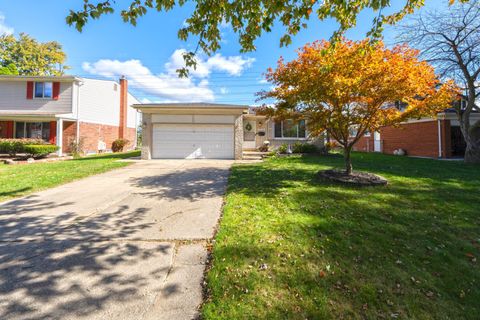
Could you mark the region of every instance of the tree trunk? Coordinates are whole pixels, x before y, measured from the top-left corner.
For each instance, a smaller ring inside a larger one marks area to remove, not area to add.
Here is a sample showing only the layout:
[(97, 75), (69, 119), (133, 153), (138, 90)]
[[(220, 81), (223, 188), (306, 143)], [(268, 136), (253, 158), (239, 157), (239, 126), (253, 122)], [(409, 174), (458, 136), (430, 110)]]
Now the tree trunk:
[(347, 175), (351, 175), (352, 173), (351, 153), (351, 148), (349, 147), (345, 148), (344, 147), (344, 152), (345, 168), (345, 172)]
[[(470, 125), (470, 112), (466, 112), (458, 117), (459, 119), (461, 131), (465, 141), (466, 145), (464, 160), (467, 163), (473, 163), (480, 164), (480, 125), (478, 120), (474, 125)], [(472, 110), (473, 106), (469, 109)]]
[(480, 145), (477, 144), (477, 145), (467, 142), (467, 144), (465, 154), (465, 158), (464, 158), (466, 163), (480, 164)]

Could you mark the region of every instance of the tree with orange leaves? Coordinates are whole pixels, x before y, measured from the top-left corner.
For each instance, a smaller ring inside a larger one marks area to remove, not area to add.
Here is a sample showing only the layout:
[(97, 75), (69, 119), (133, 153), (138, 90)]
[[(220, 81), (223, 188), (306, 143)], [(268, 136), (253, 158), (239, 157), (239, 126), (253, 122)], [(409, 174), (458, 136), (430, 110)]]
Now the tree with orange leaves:
[[(310, 135), (317, 136), (325, 131), (343, 147), (347, 175), (352, 173), (351, 154), (352, 148), (367, 131), (373, 132), (386, 125), (396, 125), (408, 119), (429, 116), (435, 117), (437, 113), (449, 107), (457, 91), (453, 83), (441, 84), (430, 65), (426, 62), (418, 60), (419, 52), (404, 45), (399, 45), (389, 50), (382, 42), (373, 43), (367, 39), (362, 41), (351, 41), (343, 39), (334, 43), (323, 41), (308, 44), (298, 51), (298, 56), (294, 61), (286, 62), (281, 57), (275, 70), (270, 68), (266, 75), (267, 80), (273, 84), (273, 89), (259, 93), (260, 99), (275, 99), (275, 107), (263, 107), (260, 112), (281, 119), (306, 119)], [(407, 105), (406, 110), (402, 112), (395, 108), (395, 102), (401, 102)], [(356, 132), (352, 137), (352, 129)]]

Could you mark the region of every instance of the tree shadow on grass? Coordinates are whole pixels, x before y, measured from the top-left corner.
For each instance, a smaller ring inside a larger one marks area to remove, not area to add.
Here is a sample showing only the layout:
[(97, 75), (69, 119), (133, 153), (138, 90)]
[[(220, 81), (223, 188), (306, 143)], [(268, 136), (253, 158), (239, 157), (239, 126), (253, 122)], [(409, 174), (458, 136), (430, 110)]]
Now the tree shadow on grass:
[[(342, 165), (340, 159), (307, 157), (256, 165), (235, 167), (227, 193), (233, 197), (228, 204), (233, 208), (241, 203), (255, 209), (230, 211), (241, 224), (228, 225), (229, 235), (223, 240), (221, 231), (213, 256), (224, 258), (226, 262), (216, 262), (226, 267), (221, 272), (235, 270), (244, 276), (235, 276), (235, 299), (230, 300), (232, 294), (222, 297), (220, 291), (215, 299), (228, 304), (225, 309), (248, 312), (246, 306), (264, 305), (265, 314), (256, 315), (262, 317), (307, 318), (388, 318), (393, 314), (401, 318), (420, 318), (441, 317), (475, 319), (480, 311), (480, 291), (476, 285), (480, 280), (478, 266), (470, 261), (466, 253), (479, 254), (479, 246), (475, 245), (480, 229), (477, 205), (480, 201), (478, 173), (470, 166), (457, 168), (428, 160), (406, 159), (378, 164), (367, 158), (357, 162), (357, 169), (383, 174), (391, 180), (388, 187), (350, 187), (318, 180), (315, 175), (318, 170)], [(263, 258), (263, 262), (269, 264), (270, 278), (264, 278), (259, 271), (227, 261), (232, 255), (248, 263)], [(271, 245), (266, 248), (264, 236), (284, 238), (282, 246)], [(289, 255), (282, 267), (281, 254)], [(271, 286), (271, 293), (261, 287)], [(270, 208), (261, 207), (266, 200)], [(263, 293), (252, 299), (257, 292)], [(253, 225), (257, 228), (243, 228)]]
[(21, 188), (13, 190), (2, 192), (0, 192), (0, 198), (10, 198), (19, 196), (32, 189), (31, 187), (23, 187), (25, 188)]

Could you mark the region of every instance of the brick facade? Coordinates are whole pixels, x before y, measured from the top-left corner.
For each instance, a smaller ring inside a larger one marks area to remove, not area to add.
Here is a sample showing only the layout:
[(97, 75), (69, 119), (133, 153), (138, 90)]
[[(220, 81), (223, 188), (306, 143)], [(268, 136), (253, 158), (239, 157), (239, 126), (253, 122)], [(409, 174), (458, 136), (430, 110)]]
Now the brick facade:
[[(404, 123), (397, 127), (389, 126), (379, 129), (382, 148), (382, 152), (386, 154), (393, 154), (394, 150), (401, 149), (405, 150), (407, 155), (438, 158), (439, 154), (438, 120), (432, 120), (430, 121)], [(441, 137), (442, 145), (441, 147), (442, 157), (451, 157), (451, 143), (450, 120), (441, 120)], [(372, 133), (370, 137), (362, 137), (353, 149), (359, 151), (374, 152), (374, 138)]]
[(372, 133), (370, 136), (365, 136), (361, 138), (360, 139), (355, 145), (353, 148), (354, 151), (373, 152), (374, 150), (374, 138)]
[[(94, 153), (98, 152), (98, 145), (100, 141), (106, 143), (106, 150), (112, 150), (112, 143), (118, 138), (119, 130), (119, 126), (114, 126), (84, 122), (80, 122), (80, 138), (83, 143), (83, 151), (86, 153)], [(63, 148), (65, 153), (71, 152), (70, 145), (76, 138), (76, 122), (68, 121), (64, 121), (63, 126), (64, 126), (63, 135)], [(130, 142), (124, 150), (130, 150), (135, 147), (136, 129), (127, 127), (125, 137)]]

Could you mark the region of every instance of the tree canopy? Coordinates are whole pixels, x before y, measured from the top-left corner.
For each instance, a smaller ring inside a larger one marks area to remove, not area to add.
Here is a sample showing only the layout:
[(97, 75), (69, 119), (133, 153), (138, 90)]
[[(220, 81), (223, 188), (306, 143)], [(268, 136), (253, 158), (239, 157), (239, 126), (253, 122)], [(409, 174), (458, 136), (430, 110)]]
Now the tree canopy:
[[(456, 87), (449, 82), (442, 85), (435, 74), (433, 68), (426, 62), (419, 60), (419, 52), (404, 45), (398, 45), (391, 49), (385, 47), (382, 41), (372, 44), (368, 39), (356, 42), (343, 39), (333, 44), (328, 41), (321, 41), (306, 45), (298, 51), (298, 57), (292, 61), (286, 62), (281, 58), (278, 62), (276, 69), (269, 69), (266, 78), (273, 86), (272, 90), (259, 93), (260, 99), (275, 99), (275, 106), (264, 106), (259, 112), (278, 118), (306, 119), (309, 132), (313, 135), (319, 135), (326, 131), (344, 147), (347, 173), (351, 173), (350, 152), (352, 148), (367, 131), (373, 132), (386, 125), (396, 125), (408, 119), (434, 115), (448, 107), (457, 92)], [(394, 106), (397, 101), (407, 106), (405, 110), (400, 110)]]
[(37, 76), (54, 75), (61, 75), (67, 67), (63, 65), (66, 59), (66, 54), (63, 52), (62, 47), (59, 43), (54, 41), (41, 43), (24, 33), (20, 33), (18, 40), (14, 35), (4, 35), (0, 36), (0, 66), (10, 69), (12, 64), (17, 70), (17, 74), (24, 75), (33, 75)]
[(468, 3), (455, 5), (442, 12), (427, 12), (420, 15), (415, 15), (400, 26), (400, 40), (420, 49), (422, 53), (421, 57), (431, 63), (444, 78), (453, 79), (464, 90), (466, 97), (466, 107), (462, 104), (456, 105), (455, 109), (466, 144), (465, 161), (472, 163), (480, 163), (480, 120), (473, 121), (472, 115), (480, 111), (474, 102), (480, 98), (480, 0), (473, 0)]
[(18, 75), (19, 73), (17, 67), (12, 63), (9, 64), (5, 66), (0, 66), (0, 75)]
[[(230, 24), (233, 30), (238, 35), (242, 52), (255, 51), (255, 40), (265, 32), (270, 32), (276, 23), (280, 23), (284, 29), (284, 33), (280, 40), (280, 46), (291, 44), (291, 38), (301, 30), (307, 28), (308, 21), (315, 18), (321, 20), (332, 18), (339, 22), (339, 28), (334, 36), (339, 36), (348, 29), (356, 25), (358, 16), (364, 9), (373, 9), (377, 14), (368, 35), (374, 38), (379, 38), (383, 29), (384, 23), (393, 24), (424, 5), (425, 0), (406, 0), (402, 8), (398, 11), (388, 15), (383, 14), (385, 8), (391, 7), (392, 0), (306, 0), (286, 1), (260, 0), (198, 0), (194, 1), (180, 0), (176, 1), (168, 0), (138, 0), (122, 1), (122, 5), (116, 6), (114, 0), (83, 0), (83, 7), (78, 10), (71, 10), (65, 21), (70, 25), (74, 25), (81, 32), (90, 19), (100, 19), (104, 14), (110, 14), (119, 9), (121, 17), (126, 22), (136, 25), (138, 19), (143, 16), (150, 10), (164, 12), (193, 3), (194, 9), (182, 28), (178, 32), (178, 37), (186, 42), (192, 36), (198, 38), (197, 50), (201, 49), (205, 53), (209, 55), (219, 50), (221, 46), (222, 34), (219, 28), (225, 23)], [(187, 52), (184, 56), (187, 66), (195, 65), (195, 52)], [(470, 0), (449, 0), (450, 4), (457, 2), (466, 2)], [(188, 71), (184, 68), (180, 70), (180, 75), (187, 75)]]

